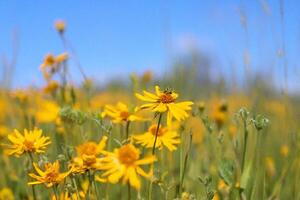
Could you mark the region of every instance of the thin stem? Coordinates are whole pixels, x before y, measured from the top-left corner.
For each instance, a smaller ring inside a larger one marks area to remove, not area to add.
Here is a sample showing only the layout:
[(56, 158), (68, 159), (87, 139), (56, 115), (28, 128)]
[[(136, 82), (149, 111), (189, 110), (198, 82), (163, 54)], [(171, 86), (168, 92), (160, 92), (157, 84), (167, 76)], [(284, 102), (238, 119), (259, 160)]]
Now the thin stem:
[(129, 133), (130, 121), (127, 121), (126, 126), (126, 141), (128, 139), (129, 135)]
[(244, 144), (243, 151), (242, 164), (241, 169), (243, 173), (244, 170), (245, 161), (246, 153), (247, 145), (248, 135), (248, 131), (246, 122), (244, 119)]
[(182, 174), (180, 182), (180, 195), (182, 192), (183, 188), (183, 184), (185, 176), (186, 169), (188, 161), (189, 154), (191, 149), (192, 141), (192, 136), (193, 136), (191, 132), (190, 135), (189, 146), (184, 159), (183, 168)]
[(53, 188), (53, 190), (55, 197), (56, 200), (60, 200), (59, 199), (58, 197), (59, 197), (57, 189), (57, 185), (55, 185), (51, 188)]
[(72, 179), (73, 185), (76, 191), (77, 198), (80, 200), (81, 200), (78, 189), (76, 181), (74, 176), (70, 179)]
[(128, 198), (126, 199), (130, 200), (131, 198), (131, 188), (129, 182), (127, 184), (127, 190)]
[[(35, 190), (35, 186), (33, 185), (31, 186), (32, 190), (33, 198), (35, 200), (37, 200), (36, 191)], [(32, 154), (30, 153), (28, 153), (31, 163), (31, 167), (32, 169), (34, 159), (33, 158)]]
[(160, 126), (163, 113), (161, 113), (160, 112), (159, 117), (156, 130), (154, 143), (153, 146), (152, 151), (152, 155), (156, 154), (155, 153), (156, 144), (158, 135), (159, 129)]

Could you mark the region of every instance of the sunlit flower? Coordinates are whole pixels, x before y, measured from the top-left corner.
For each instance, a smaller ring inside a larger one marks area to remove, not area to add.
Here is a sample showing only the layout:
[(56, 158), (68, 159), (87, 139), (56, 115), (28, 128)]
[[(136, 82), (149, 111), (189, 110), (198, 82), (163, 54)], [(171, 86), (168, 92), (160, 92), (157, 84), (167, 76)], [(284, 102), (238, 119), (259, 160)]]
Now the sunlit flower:
[(49, 137), (46, 137), (42, 135), (42, 130), (40, 129), (34, 128), (36, 129), (28, 131), (25, 128), (23, 136), (18, 130), (14, 130), (14, 133), (8, 135), (8, 139), (13, 144), (6, 144), (5, 146), (7, 147), (6, 152), (8, 155), (12, 155), (19, 156), (25, 153), (44, 153), (47, 146), (51, 143)]
[(24, 103), (28, 101), (28, 93), (26, 91), (19, 89), (16, 90), (11, 92), (11, 97), (17, 100), (22, 103)]
[(143, 95), (136, 93), (135, 96), (139, 99), (143, 101), (150, 102), (139, 107), (137, 108), (140, 109), (145, 109), (149, 110), (153, 112), (158, 112), (162, 113), (164, 112), (168, 112), (168, 122), (172, 122), (171, 121), (173, 117), (179, 121), (186, 119), (188, 115), (187, 111), (191, 110), (191, 105), (194, 103), (190, 101), (179, 102), (181, 103), (175, 103), (177, 98), (178, 98), (178, 94), (174, 92), (169, 90), (161, 91), (159, 87), (160, 86), (155, 86), (155, 90), (156, 94), (151, 93), (146, 91), (143, 91)]
[(138, 121), (143, 120), (142, 118), (138, 116), (133, 112), (129, 111), (129, 109), (127, 105), (121, 102), (118, 102), (116, 106), (110, 105), (106, 105), (104, 110), (102, 114), (102, 117), (107, 116), (111, 117), (113, 123), (119, 123), (131, 121)]
[[(164, 127), (160, 126), (158, 131), (156, 144), (156, 148), (162, 149), (163, 145), (164, 146), (171, 151), (173, 151), (177, 149), (176, 144), (177, 146), (180, 142), (179, 136), (178, 136), (176, 131), (169, 127)], [(154, 143), (156, 135), (157, 125), (155, 124), (151, 126), (150, 126), (147, 132), (143, 134), (133, 136), (133, 137), (136, 141), (136, 143), (146, 147), (147, 148), (153, 148)]]
[(156, 161), (156, 157), (152, 155), (143, 159), (140, 159), (140, 151), (130, 143), (119, 148), (114, 150), (114, 152), (105, 152), (106, 155), (103, 161), (102, 169), (106, 170), (106, 172), (102, 174), (103, 177), (107, 177), (108, 181), (112, 183), (116, 183), (121, 180), (123, 184), (128, 183), (133, 187), (140, 190), (141, 184), (138, 174), (147, 178), (151, 178), (152, 174), (151, 170), (147, 174), (139, 165), (145, 165), (150, 164)]
[(226, 102), (225, 101), (221, 101), (223, 102), (219, 103), (215, 106), (214, 106), (212, 114), (212, 117), (215, 123), (217, 124), (218, 128), (221, 128), (226, 121), (227, 121), (228, 115), (227, 110), (228, 112), (228, 106)]
[(0, 200), (14, 200), (15, 198), (11, 189), (6, 187), (5, 187), (1, 189), (0, 192)]
[(65, 30), (66, 25), (64, 21), (62, 20), (59, 20), (55, 21), (55, 25), (54, 23), (55, 28), (59, 33), (63, 33)]
[(73, 172), (78, 173), (83, 173), (88, 170), (93, 170), (100, 169), (101, 167), (101, 162), (102, 158), (99, 157), (102, 153), (106, 145), (106, 142), (108, 138), (105, 135), (98, 144), (94, 142), (87, 142), (82, 144), (76, 148), (77, 153), (77, 157), (74, 158), (72, 164), (73, 168)]
[(44, 184), (47, 186), (45, 187), (51, 187), (60, 183), (61, 182), (71, 173), (72, 169), (69, 170), (69, 171), (62, 173), (60, 173), (60, 165), (58, 161), (53, 162), (55, 163), (47, 163), (44, 165), (44, 169), (39, 168), (39, 166), (35, 163), (33, 163), (34, 168), (37, 173), (38, 174), (30, 173), (29, 172), (29, 176), (36, 180), (31, 182), (28, 183), (29, 185)]

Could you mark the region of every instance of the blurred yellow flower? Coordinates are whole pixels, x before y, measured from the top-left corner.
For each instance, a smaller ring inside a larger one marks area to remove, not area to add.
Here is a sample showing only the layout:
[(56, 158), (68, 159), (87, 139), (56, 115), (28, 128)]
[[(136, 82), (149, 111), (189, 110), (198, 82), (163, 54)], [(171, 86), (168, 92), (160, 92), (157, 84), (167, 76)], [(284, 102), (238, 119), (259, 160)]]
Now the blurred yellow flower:
[[(180, 140), (178, 135), (176, 131), (169, 127), (164, 127), (160, 126), (158, 131), (156, 144), (156, 148), (158, 148), (161, 150), (163, 146), (167, 147), (168, 150), (173, 151), (177, 149), (176, 145), (180, 144)], [(136, 143), (146, 147), (147, 148), (153, 148), (154, 142), (155, 141), (157, 125), (155, 124), (149, 127), (148, 131), (143, 134), (133, 136), (133, 137), (136, 141)]]
[(0, 200), (14, 200), (15, 198), (11, 189), (6, 187), (5, 187), (1, 189), (0, 192)]
[(110, 105), (106, 105), (104, 110), (102, 114), (102, 117), (108, 116), (112, 118), (112, 122), (115, 123), (119, 123), (133, 121), (140, 121), (144, 119), (138, 116), (133, 112), (130, 112), (127, 105), (121, 102), (118, 102), (116, 106)]
[(153, 172), (151, 170), (147, 174), (139, 165), (145, 165), (150, 164), (156, 161), (156, 157), (151, 155), (151, 156), (141, 159), (140, 158), (140, 151), (130, 143), (119, 148), (114, 150), (114, 152), (105, 152), (106, 155), (103, 161), (102, 169), (107, 171), (101, 175), (104, 177), (107, 177), (108, 181), (112, 183), (117, 183), (121, 178), (123, 184), (128, 183), (133, 187), (139, 190), (141, 186), (141, 183), (138, 175), (140, 175), (147, 178), (151, 177)]
[(36, 163), (33, 163), (34, 169), (36, 170), (37, 174), (31, 173), (29, 173), (29, 176), (35, 179), (37, 181), (33, 181), (28, 183), (29, 185), (44, 184), (47, 186), (45, 187), (51, 187), (56, 185), (63, 181), (71, 172), (72, 170), (71, 168), (69, 171), (62, 173), (60, 173), (60, 165), (58, 161), (53, 162), (55, 163), (46, 163), (44, 166), (44, 170), (40, 169)]
[(87, 142), (82, 144), (76, 148), (77, 154), (78, 156), (74, 158), (72, 163), (71, 165), (73, 168), (73, 172), (78, 173), (83, 173), (87, 171), (88, 170), (96, 170), (101, 168), (101, 163), (102, 159), (98, 157), (100, 156), (100, 155), (103, 151), (106, 145), (107, 139), (109, 139), (105, 136), (103, 136), (101, 140), (98, 144), (94, 142)]
[(269, 177), (273, 177), (275, 175), (276, 171), (276, 170), (273, 158), (271, 157), (266, 157), (265, 160), (265, 165), (267, 174)]
[(54, 25), (56, 30), (60, 33), (63, 33), (65, 31), (65, 27), (66, 27), (65, 21), (61, 20), (56, 20), (58, 21), (55, 21)]
[(139, 107), (136, 109), (144, 109), (149, 110), (153, 112), (159, 112), (161, 113), (168, 112), (167, 118), (168, 124), (170, 123), (173, 117), (177, 120), (180, 121), (185, 119), (189, 116), (188, 115), (187, 111), (191, 110), (191, 105), (194, 103), (190, 101), (179, 102), (181, 103), (175, 103), (176, 99), (178, 98), (178, 94), (172, 91), (167, 90), (163, 91), (160, 90), (159, 86), (155, 86), (155, 90), (156, 94), (151, 93), (146, 91), (143, 91), (143, 95), (136, 93), (135, 96), (139, 99), (143, 101), (150, 102)]
[(49, 53), (50, 54), (47, 54), (44, 58), (43, 62), (40, 67), (41, 70), (43, 70), (47, 67), (52, 67), (55, 63), (55, 58), (53, 54)]
[(56, 91), (59, 87), (59, 83), (56, 81), (52, 80), (51, 79), (43, 89), (44, 92), (48, 94), (50, 94)]
[(55, 121), (58, 115), (59, 110), (59, 106), (53, 101), (47, 100), (41, 100), (37, 102), (38, 106), (38, 109), (35, 115), (37, 122), (42, 123), (49, 123)]
[(289, 147), (286, 145), (282, 145), (280, 148), (280, 153), (283, 157), (287, 157), (289, 154)]
[(49, 137), (46, 137), (42, 135), (42, 130), (40, 129), (35, 128), (35, 129), (29, 131), (25, 129), (23, 135), (17, 130), (15, 128), (14, 133), (10, 134), (7, 136), (9, 140), (12, 144), (6, 144), (4, 145), (8, 148), (4, 151), (9, 155), (12, 155), (19, 156), (25, 153), (44, 153), (46, 148), (51, 142)]

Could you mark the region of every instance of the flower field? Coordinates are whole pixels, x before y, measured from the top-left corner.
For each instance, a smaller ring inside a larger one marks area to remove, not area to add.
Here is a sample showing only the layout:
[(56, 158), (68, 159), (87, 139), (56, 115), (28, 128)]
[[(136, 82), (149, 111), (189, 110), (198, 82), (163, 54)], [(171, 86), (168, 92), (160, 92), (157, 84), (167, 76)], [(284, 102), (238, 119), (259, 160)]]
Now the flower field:
[[(13, 89), (2, 88), (0, 92), (0, 170), (0, 200), (29, 200), (50, 199), (54, 200), (139, 199), (217, 200), (228, 199), (253, 200), (300, 199), (300, 115), (299, 96), (279, 91), (264, 82), (252, 81), (252, 85), (242, 89), (234, 89), (221, 82), (211, 82), (204, 85), (199, 83), (194, 67), (173, 66), (165, 77), (157, 76), (150, 70), (140, 74), (131, 74), (123, 82), (113, 81), (101, 86), (87, 76), (67, 38), (65, 21), (56, 21), (54, 28), (64, 47), (61, 54), (46, 54), (40, 65), (36, 67), (43, 79), (43, 85)], [(82, 80), (79, 84), (75, 84), (70, 77), (71, 65), (72, 61), (81, 74)]]

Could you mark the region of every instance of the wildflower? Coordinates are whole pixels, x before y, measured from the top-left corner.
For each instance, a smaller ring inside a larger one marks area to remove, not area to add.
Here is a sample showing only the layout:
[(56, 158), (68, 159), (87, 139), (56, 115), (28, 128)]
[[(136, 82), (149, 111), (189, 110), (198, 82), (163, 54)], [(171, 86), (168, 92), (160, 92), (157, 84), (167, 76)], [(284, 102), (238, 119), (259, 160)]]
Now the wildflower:
[(53, 101), (47, 100), (42, 100), (37, 102), (38, 106), (38, 109), (35, 115), (37, 122), (42, 123), (49, 123), (55, 121), (57, 117), (59, 112), (59, 108), (57, 104)]
[(0, 192), (0, 200), (14, 200), (15, 198), (11, 189), (6, 187), (5, 187), (1, 189)]
[(152, 71), (148, 70), (149, 71), (145, 71), (142, 76), (141, 79), (142, 83), (148, 83), (152, 80), (153, 76), (153, 75)]
[(114, 152), (105, 152), (106, 155), (103, 161), (102, 169), (107, 171), (101, 176), (107, 177), (108, 181), (112, 183), (117, 183), (121, 178), (123, 184), (128, 183), (133, 187), (139, 190), (141, 186), (141, 183), (138, 174), (149, 179), (152, 175), (152, 171), (146, 173), (139, 165), (145, 165), (150, 164), (156, 161), (156, 156), (150, 156), (144, 159), (140, 159), (140, 151), (130, 143), (119, 148), (114, 150)]
[(190, 101), (179, 102), (181, 103), (175, 103), (176, 99), (178, 98), (178, 94), (174, 92), (169, 90), (161, 91), (159, 87), (160, 86), (155, 86), (155, 90), (156, 94), (153, 94), (149, 92), (145, 91), (143, 91), (143, 95), (136, 93), (135, 96), (139, 99), (143, 101), (150, 102), (139, 107), (137, 108), (140, 109), (145, 109), (149, 110), (153, 112), (161, 112), (159, 113), (169, 112), (167, 117), (169, 124), (174, 116), (176, 120), (180, 121), (185, 119), (188, 117), (188, 113), (185, 111), (191, 110), (190, 106), (194, 103)]
[(16, 90), (12, 92), (11, 91), (11, 96), (12, 98), (17, 100), (22, 103), (24, 103), (28, 101), (28, 93), (26, 91), (19, 89)]
[(53, 54), (50, 53), (48, 54), (44, 57), (44, 60), (40, 67), (41, 69), (42, 70), (43, 70), (47, 67), (52, 67), (55, 63), (55, 58)]
[(138, 116), (134, 113), (129, 111), (128, 106), (125, 104), (121, 102), (118, 102), (116, 106), (108, 105), (106, 105), (104, 110), (102, 114), (102, 117), (107, 116), (111, 117), (113, 119), (112, 122), (115, 123), (119, 123), (133, 121), (143, 120), (142, 118)]
[(228, 129), (229, 134), (231, 138), (235, 138), (237, 134), (238, 130), (236, 126), (232, 124), (231, 124)]
[(221, 128), (226, 121), (227, 119), (227, 115), (228, 107), (225, 101), (223, 101), (215, 107), (212, 113), (212, 117), (216, 124), (217, 124), (218, 128)]
[(266, 157), (265, 160), (266, 171), (268, 176), (271, 177), (273, 177), (275, 175), (276, 171), (276, 170), (273, 158), (271, 157)]
[(73, 167), (73, 171), (77, 173), (83, 173), (88, 170), (93, 170), (100, 169), (101, 165), (101, 160), (103, 159), (99, 158), (99, 156), (103, 151), (106, 145), (106, 142), (108, 138), (104, 135), (103, 137), (99, 143), (100, 144), (98, 144), (94, 142), (87, 142), (82, 144), (76, 148), (76, 149), (78, 156), (73, 159), (73, 163), (71, 164)]
[[(170, 127), (162, 127), (160, 126), (158, 131), (156, 144), (156, 148), (162, 149), (163, 146), (167, 147), (170, 151), (173, 151), (177, 149), (176, 144), (177, 146), (180, 142), (179, 136), (178, 136), (176, 131), (171, 129)], [(146, 147), (147, 148), (152, 148), (155, 140), (156, 135), (157, 125), (155, 124), (150, 126), (147, 132), (143, 134), (134, 136), (133, 137), (136, 141), (136, 143)]]
[(286, 145), (282, 145), (280, 148), (280, 153), (283, 157), (287, 157), (289, 153), (289, 147)]
[(62, 20), (57, 20), (54, 25), (56, 30), (60, 33), (63, 33), (65, 31), (65, 27), (66, 25), (64, 21)]
[(28, 183), (29, 185), (44, 184), (47, 186), (45, 187), (51, 187), (56, 185), (63, 181), (71, 172), (72, 170), (71, 168), (69, 171), (62, 173), (60, 173), (60, 165), (58, 161), (53, 162), (55, 163), (46, 163), (44, 166), (44, 171), (41, 169), (39, 167), (36, 163), (33, 163), (34, 169), (36, 170), (37, 174), (31, 173), (29, 173), (29, 176), (35, 179), (37, 181), (30, 182)]
[(19, 156), (25, 153), (44, 153), (47, 146), (51, 143), (49, 137), (42, 136), (42, 130), (40, 129), (35, 128), (35, 129), (31, 131), (27, 131), (25, 128), (23, 136), (18, 130), (14, 130), (14, 134), (9, 134), (8, 137), (9, 141), (13, 144), (9, 144), (5, 145), (9, 149), (5, 150), (8, 155), (14, 155), (18, 157)]
[(50, 80), (47, 85), (43, 88), (43, 91), (48, 94), (50, 94), (54, 92), (58, 89), (59, 85), (60, 84), (56, 81), (52, 80)]

